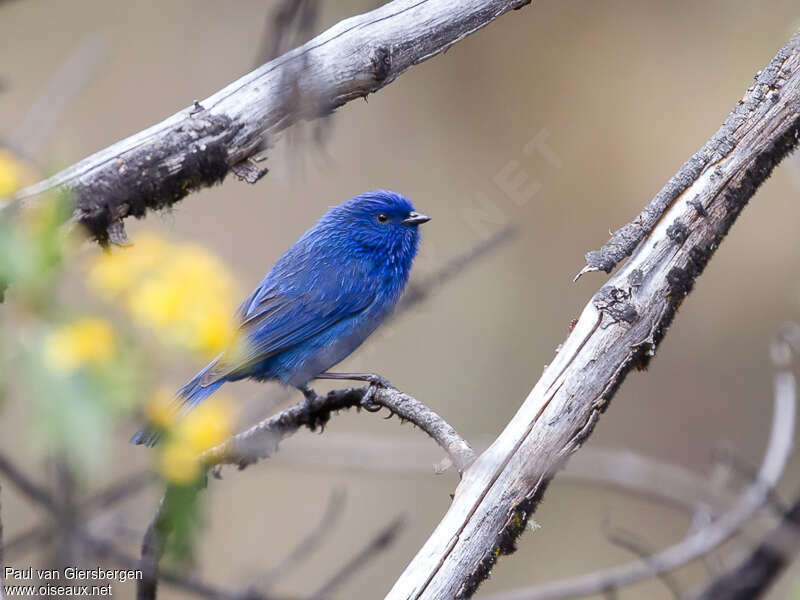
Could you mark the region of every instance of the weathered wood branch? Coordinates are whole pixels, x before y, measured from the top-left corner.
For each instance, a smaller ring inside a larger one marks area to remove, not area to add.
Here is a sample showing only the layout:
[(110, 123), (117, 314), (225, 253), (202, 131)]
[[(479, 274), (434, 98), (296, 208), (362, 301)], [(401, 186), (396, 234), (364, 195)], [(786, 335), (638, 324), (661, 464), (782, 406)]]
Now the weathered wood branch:
[(207, 98), (153, 126), (92, 155), (47, 180), (20, 191), (16, 196), (20, 201), (61, 186), (73, 192), (76, 204), (73, 218), (100, 240), (123, 241), (122, 220), (128, 216), (143, 217), (147, 210), (170, 206), (194, 190), (221, 182), (230, 170), (253, 184), (267, 171), (250, 159), (260, 154), (269, 144), (272, 137), (299, 120), (317, 118), (354, 99), (363, 97), (384, 87), (409, 68), (437, 54), (511, 10), (525, 6), (531, 0), (394, 0), (372, 11), (342, 21), (307, 43), (269, 62)]
[[(592, 432), (597, 421), (630, 369), (643, 368), (654, 354), (677, 310), (749, 199), (777, 165), (796, 146), (800, 132), (800, 34), (799, 30), (756, 78), (732, 113), (732, 130), (727, 124), (711, 139), (712, 159), (697, 169), (691, 159), (675, 176), (682, 180), (681, 191), (673, 195), (660, 219), (649, 229), (628, 262), (590, 299), (575, 327), (521, 407), (496, 441), (465, 471), (448, 512), (387, 595), (390, 600), (469, 598), (501, 555), (510, 552), (555, 472)], [(664, 189), (673, 187), (674, 177)]]

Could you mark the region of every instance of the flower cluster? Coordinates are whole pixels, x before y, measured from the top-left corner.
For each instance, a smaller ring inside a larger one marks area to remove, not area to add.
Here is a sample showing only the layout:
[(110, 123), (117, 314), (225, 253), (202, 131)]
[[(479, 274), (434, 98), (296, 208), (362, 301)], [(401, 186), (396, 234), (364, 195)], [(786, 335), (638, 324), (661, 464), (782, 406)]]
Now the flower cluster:
[(95, 317), (83, 317), (60, 327), (52, 331), (45, 340), (44, 353), (46, 365), (55, 371), (62, 373), (69, 373), (88, 365), (95, 365), (107, 363), (115, 353), (116, 342), (114, 330), (109, 322), (103, 319)]
[(235, 418), (233, 404), (224, 396), (214, 397), (206, 401), (184, 416), (176, 418), (174, 399), (168, 390), (162, 388), (155, 392), (146, 406), (146, 414), (150, 424), (164, 432), (166, 438), (161, 448), (158, 462), (159, 472), (169, 482), (178, 485), (186, 485), (196, 481), (203, 471), (200, 455), (205, 451), (225, 441), (232, 434)]
[(153, 330), (164, 342), (182, 347), (206, 356), (212, 356), (235, 343), (236, 329), (232, 316), (235, 296), (235, 284), (228, 271), (218, 259), (202, 247), (191, 243), (171, 243), (153, 234), (144, 234), (131, 247), (119, 248), (98, 256), (88, 274), (89, 285), (107, 298), (123, 298), (123, 304), (138, 322)]

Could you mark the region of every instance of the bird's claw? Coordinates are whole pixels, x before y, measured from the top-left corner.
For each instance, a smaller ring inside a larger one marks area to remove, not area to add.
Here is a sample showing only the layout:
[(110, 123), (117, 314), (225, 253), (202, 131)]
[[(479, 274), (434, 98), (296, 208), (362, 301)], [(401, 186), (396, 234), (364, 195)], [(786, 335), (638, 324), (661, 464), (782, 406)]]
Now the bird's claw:
[(378, 412), (383, 407), (374, 401), (376, 391), (380, 388), (388, 388), (392, 387), (389, 381), (380, 375), (372, 374), (365, 380), (368, 381), (369, 385), (360, 402), (361, 407), (368, 412)]

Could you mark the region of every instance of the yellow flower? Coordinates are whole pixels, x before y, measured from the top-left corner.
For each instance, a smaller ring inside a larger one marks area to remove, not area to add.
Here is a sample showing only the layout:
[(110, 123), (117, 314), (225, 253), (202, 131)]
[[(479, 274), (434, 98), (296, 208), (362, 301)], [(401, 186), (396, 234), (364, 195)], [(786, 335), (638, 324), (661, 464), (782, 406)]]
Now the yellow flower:
[(233, 429), (235, 416), (232, 404), (222, 398), (213, 398), (201, 404), (179, 421), (176, 426), (174, 432), (175, 439), (181, 440), (190, 448), (199, 453), (209, 449), (225, 441), (230, 435)]
[(53, 370), (63, 372), (70, 372), (88, 364), (96, 364), (104, 362), (111, 358), (115, 349), (115, 334), (110, 324), (103, 319), (91, 317), (84, 317), (51, 333), (45, 341), (44, 351), (46, 364)]
[(139, 323), (154, 330), (163, 341), (203, 354), (205, 358), (219, 353), (234, 341), (236, 330), (233, 318), (235, 290), (235, 284), (227, 269), (213, 254), (197, 244), (172, 244), (150, 234), (139, 238), (132, 247), (112, 251), (96, 259), (88, 274), (90, 285), (105, 295), (123, 295), (123, 304)]
[[(159, 471), (164, 478), (173, 483), (183, 485), (193, 482), (200, 475), (202, 466), (200, 459), (201, 453), (223, 442), (230, 437), (233, 430), (235, 416), (232, 404), (224, 398), (213, 398), (200, 405), (174, 424), (168, 432), (167, 440), (161, 452), (158, 465)], [(161, 412), (151, 417), (151, 423), (158, 426), (157, 419), (162, 419), (165, 425), (169, 425), (172, 418), (171, 410), (168, 414)]]
[(0, 148), (0, 198), (12, 195), (23, 185), (23, 180), (27, 178), (27, 169), (23, 162), (18, 159), (12, 154), (6, 150)]
[(164, 478), (173, 483), (180, 485), (186, 485), (196, 480), (200, 473), (201, 466), (198, 455), (191, 447), (176, 440), (175, 441), (169, 440), (165, 444), (159, 458), (159, 471)]
[(145, 405), (145, 413), (148, 423), (158, 429), (165, 429), (171, 425), (175, 419), (174, 402), (174, 395), (167, 387), (159, 387), (151, 396)]
[(89, 271), (88, 278), (90, 286), (105, 295), (112, 296), (127, 291), (138, 282), (140, 278), (152, 271), (168, 260), (171, 250), (168, 244), (155, 234), (145, 233), (137, 239), (135, 244), (129, 247), (118, 248), (99, 254), (94, 261)]

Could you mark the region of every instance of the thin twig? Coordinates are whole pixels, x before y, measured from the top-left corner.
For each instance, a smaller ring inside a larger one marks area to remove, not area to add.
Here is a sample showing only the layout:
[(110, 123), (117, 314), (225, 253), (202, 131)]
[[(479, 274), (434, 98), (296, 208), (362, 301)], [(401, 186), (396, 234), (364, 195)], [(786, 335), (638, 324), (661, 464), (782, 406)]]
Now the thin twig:
[(76, 565), (76, 511), (74, 502), (76, 483), (71, 468), (64, 455), (59, 455), (53, 462), (55, 485), (55, 492), (52, 497), (57, 501), (58, 511), (55, 521), (54, 531), (56, 539), (51, 551), (51, 557), (52, 571), (60, 573), (62, 578), (67, 567)]
[[(274, 598), (247, 592), (229, 592), (205, 583), (194, 577), (187, 577), (171, 570), (164, 570), (159, 573), (160, 580), (205, 598), (219, 600), (275, 600)], [(31, 480), (0, 453), (0, 472), (4, 473), (15, 486), (29, 499), (40, 505), (57, 518), (60, 513), (58, 504), (49, 492), (43, 487)], [(96, 537), (84, 528), (79, 526), (75, 529), (74, 533), (78, 540), (98, 558), (110, 558), (126, 568), (131, 569), (139, 568), (141, 561), (119, 550), (112, 542)], [(113, 488), (99, 493), (95, 497), (95, 501), (100, 502), (112, 500), (118, 497), (132, 484), (132, 480), (139, 476), (135, 476), (129, 481), (122, 482)]]
[(318, 548), (323, 538), (331, 532), (334, 525), (343, 514), (346, 496), (343, 490), (335, 489), (331, 494), (318, 524), (276, 565), (264, 573), (253, 587), (269, 586), (280, 577), (284, 578), (303, 561), (307, 559), (314, 550)]
[(36, 99), (8, 138), (9, 146), (26, 158), (37, 159), (43, 143), (56, 126), (64, 111), (80, 90), (84, 88), (106, 56), (104, 39), (100, 34), (94, 33), (84, 37), (76, 49), (61, 65), (51, 78), (43, 92)]
[(167, 525), (164, 520), (165, 512), (165, 506), (167, 502), (167, 491), (159, 502), (158, 507), (152, 520), (145, 533), (141, 548), (141, 558), (139, 566), (143, 576), (137, 583), (137, 600), (156, 600), (159, 573), (159, 563), (165, 548), (167, 529)]
[[(614, 529), (606, 532), (607, 539), (613, 544), (630, 552), (646, 562), (654, 553), (652, 549), (647, 546), (647, 544), (632, 532), (621, 529)], [(675, 598), (679, 600), (683, 595), (680, 585), (670, 572), (660, 573), (659, 578)]]
[[(696, 596), (697, 600), (748, 600), (759, 597), (766, 591), (785, 568), (800, 551), (800, 497), (798, 497), (784, 514), (778, 526), (769, 532), (752, 552), (732, 568), (718, 575)], [(800, 324), (790, 323), (785, 325), (771, 346), (771, 357), (776, 366), (787, 372), (794, 358), (800, 353)], [(793, 378), (788, 380), (794, 385)]]
[(461, 273), (469, 266), (477, 260), (490, 253), (500, 246), (512, 240), (518, 233), (518, 229), (512, 225), (508, 225), (476, 244), (465, 252), (448, 261), (440, 268), (418, 282), (413, 281), (409, 284), (394, 313), (395, 317), (428, 298), (431, 292), (444, 283), (452, 279)]
[[(278, 600), (277, 596), (268, 596), (251, 591), (237, 592), (228, 591), (202, 581), (199, 577), (191, 575), (184, 575), (176, 571), (168, 569), (159, 569), (159, 581), (176, 587), (184, 591), (209, 600)], [(126, 569), (140, 569), (140, 560), (120, 550), (112, 541), (91, 535), (86, 532), (80, 532), (82, 542), (91, 554), (100, 559), (109, 559)]]
[(59, 509), (58, 504), (49, 492), (43, 487), (35, 483), (13, 464), (4, 455), (0, 454), (0, 472), (4, 474), (10, 480), (12, 484), (28, 497), (44, 507), (53, 514), (59, 514)]
[(323, 584), (311, 595), (309, 600), (325, 600), (331, 597), (336, 590), (382, 551), (388, 548), (393, 542), (404, 526), (405, 518), (401, 516), (395, 519), (366, 544), (360, 551), (349, 560), (327, 581)]
[[(368, 387), (332, 391), (290, 407), (264, 420), (220, 445), (205, 452), (201, 458), (209, 467), (224, 464), (236, 464), (243, 467), (268, 457), (276, 451), (281, 440), (305, 426), (312, 430), (325, 425), (333, 412), (360, 406)], [(403, 419), (412, 422), (440, 444), (461, 473), (476, 458), (473, 450), (444, 419), (416, 399), (391, 387), (377, 387), (372, 396), (371, 401)]]
[[(105, 509), (137, 493), (147, 489), (148, 485), (157, 479), (151, 471), (142, 471), (134, 474), (85, 499), (77, 508), (78, 513), (77, 518), (80, 523), (84, 522), (88, 517), (87, 512), (93, 509)], [(55, 533), (50, 523), (35, 525), (8, 540), (5, 547), (7, 554), (14, 552), (20, 552), (35, 545), (45, 543), (51, 539)]]
[(790, 507), (777, 527), (770, 531), (758, 545), (734, 567), (719, 574), (700, 592), (692, 597), (698, 600), (749, 600), (761, 597), (769, 588), (800, 551), (800, 497)]

